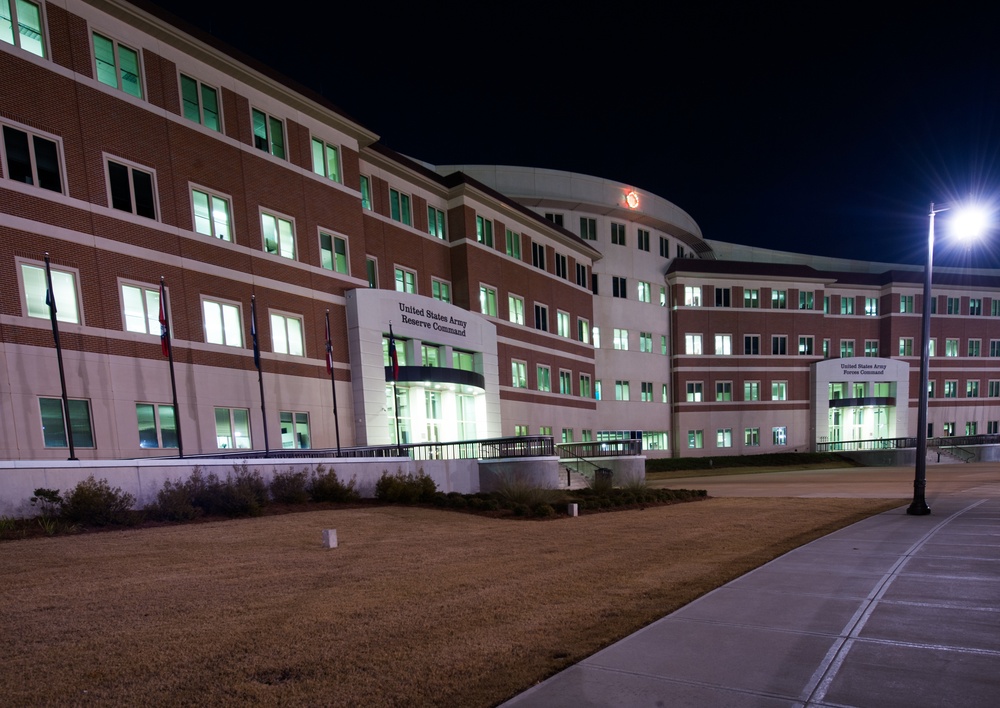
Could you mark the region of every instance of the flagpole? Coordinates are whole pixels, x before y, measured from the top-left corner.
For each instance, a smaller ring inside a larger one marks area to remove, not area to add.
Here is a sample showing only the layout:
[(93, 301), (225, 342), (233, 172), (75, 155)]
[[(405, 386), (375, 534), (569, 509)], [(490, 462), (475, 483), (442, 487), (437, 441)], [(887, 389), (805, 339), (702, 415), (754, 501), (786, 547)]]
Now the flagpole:
[(70, 417), (69, 403), (65, 378), (61, 346), (57, 321), (57, 311), (55, 295), (52, 284), (49, 252), (44, 254), (46, 281), (46, 303), (49, 309), (53, 335), (56, 350), (66, 433), (68, 444), (70, 461), (76, 461), (73, 433)]
[(258, 337), (256, 309), (255, 302), (255, 295), (252, 295), (251, 302), (251, 331), (254, 359), (254, 363), (258, 372), (258, 379), (260, 395), (265, 448), (265, 457), (269, 457), (269, 446), (268, 429), (266, 419), (266, 412), (262, 374), (262, 370)]
[(390, 321), (390, 334), (389, 345), (390, 365), (392, 373), (395, 424), (397, 436), (397, 447), (398, 455), (402, 457), (402, 444), (399, 419), (397, 383), (398, 375), (398, 358), (392, 326)]
[(160, 308), (159, 319), (161, 327), (161, 344), (165, 354), (168, 358), (174, 414), (175, 432), (177, 437), (178, 453), (180, 458), (184, 458), (178, 401), (175, 374), (174, 359), (172, 353), (172, 342), (169, 330), (169, 319), (166, 302), (165, 279), (161, 275), (160, 290)]
[(326, 362), (327, 370), (331, 378), (331, 383), (337, 448), (338, 458), (341, 453), (341, 444), (339, 430), (339, 419), (335, 380), (333, 356), (332, 351), (332, 343), (329, 314), (329, 308), (326, 311)]

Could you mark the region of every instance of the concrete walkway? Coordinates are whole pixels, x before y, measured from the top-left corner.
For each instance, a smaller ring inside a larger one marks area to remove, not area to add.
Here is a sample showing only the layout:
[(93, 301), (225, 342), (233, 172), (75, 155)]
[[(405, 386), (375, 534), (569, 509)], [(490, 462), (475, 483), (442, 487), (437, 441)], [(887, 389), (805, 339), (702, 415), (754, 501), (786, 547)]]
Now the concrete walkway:
[[(944, 483), (945, 470), (929, 471), (928, 498), (933, 514), (925, 517), (906, 516), (904, 507), (864, 520), (793, 551), (708, 594), (512, 699), (505, 706), (527, 707), (636, 706), (862, 706), (875, 708), (929, 706), (1000, 706), (1000, 472), (995, 465), (963, 465)], [(773, 496), (824, 496), (824, 471), (802, 489), (807, 472), (787, 473), (785, 488), (772, 478), (757, 481)], [(744, 478), (702, 478), (701, 484), (716, 496), (725, 485), (754, 485), (750, 475)], [(910, 479), (902, 494), (912, 493), (912, 470), (869, 471), (891, 485)], [(833, 473), (831, 483), (839, 489), (843, 478)], [(873, 496), (867, 486), (859, 496)]]

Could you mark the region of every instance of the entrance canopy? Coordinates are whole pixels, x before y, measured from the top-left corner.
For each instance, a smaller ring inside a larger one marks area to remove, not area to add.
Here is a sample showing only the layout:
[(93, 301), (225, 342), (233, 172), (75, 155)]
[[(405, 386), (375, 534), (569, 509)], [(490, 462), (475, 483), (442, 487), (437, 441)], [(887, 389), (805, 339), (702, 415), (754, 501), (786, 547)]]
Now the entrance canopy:
[(909, 385), (910, 367), (907, 362), (893, 359), (870, 357), (854, 357), (823, 360), (811, 366), (811, 394), (810, 407), (813, 448), (819, 443), (882, 439), (906, 436), (909, 422)]

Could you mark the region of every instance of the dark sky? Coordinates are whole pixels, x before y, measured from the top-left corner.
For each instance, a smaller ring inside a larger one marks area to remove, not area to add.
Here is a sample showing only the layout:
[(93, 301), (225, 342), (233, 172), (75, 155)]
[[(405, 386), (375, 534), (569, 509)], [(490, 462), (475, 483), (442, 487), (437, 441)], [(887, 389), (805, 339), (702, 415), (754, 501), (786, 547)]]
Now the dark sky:
[[(914, 263), (925, 262), (928, 204), (976, 198), (993, 203), (1000, 193), (1000, 10), (973, 10), (971, 5), (867, 2), (770, 4), (661, 3), (655, 11), (640, 3), (602, 3), (595, 9), (547, 9), (547, 4), (402, 5), (377, 2), (296, 3), (282, 13), (253, 13), (248, 2), (164, 0), (156, 3), (315, 90), (378, 134), (390, 148), (432, 163), (520, 164), (598, 175), (656, 193), (688, 211), (710, 239), (825, 255)], [(935, 263), (1000, 267), (1000, 227), (971, 249), (949, 245), (944, 214), (940, 218)]]

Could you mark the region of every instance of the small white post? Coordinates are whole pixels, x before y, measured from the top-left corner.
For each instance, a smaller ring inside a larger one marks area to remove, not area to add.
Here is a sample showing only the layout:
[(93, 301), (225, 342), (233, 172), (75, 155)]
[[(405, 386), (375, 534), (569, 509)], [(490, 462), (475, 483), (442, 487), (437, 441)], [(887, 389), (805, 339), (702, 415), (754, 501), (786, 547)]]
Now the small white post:
[(336, 529), (325, 529), (322, 533), (324, 546), (329, 549), (338, 547), (337, 533)]
[(568, 511), (568, 515), (571, 517), (578, 517), (578, 503), (570, 503), (567, 505)]

